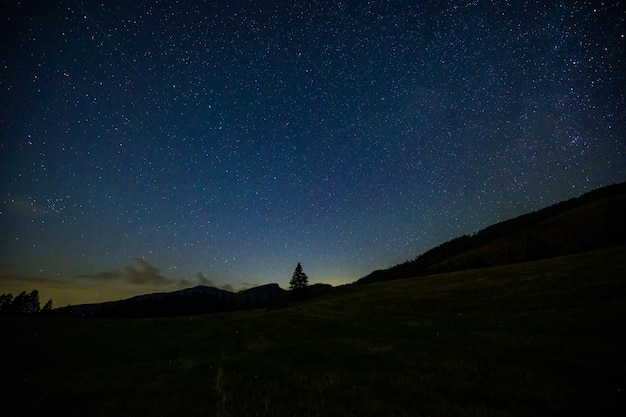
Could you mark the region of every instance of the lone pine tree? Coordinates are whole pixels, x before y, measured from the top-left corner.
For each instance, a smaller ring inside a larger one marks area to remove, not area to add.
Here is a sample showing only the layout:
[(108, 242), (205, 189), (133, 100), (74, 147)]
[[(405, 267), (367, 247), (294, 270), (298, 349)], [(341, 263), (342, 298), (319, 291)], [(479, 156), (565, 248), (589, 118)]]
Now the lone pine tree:
[(300, 263), (298, 263), (290, 281), (290, 290), (297, 290), (306, 288), (308, 285), (308, 279), (307, 275), (303, 271), (303, 269)]

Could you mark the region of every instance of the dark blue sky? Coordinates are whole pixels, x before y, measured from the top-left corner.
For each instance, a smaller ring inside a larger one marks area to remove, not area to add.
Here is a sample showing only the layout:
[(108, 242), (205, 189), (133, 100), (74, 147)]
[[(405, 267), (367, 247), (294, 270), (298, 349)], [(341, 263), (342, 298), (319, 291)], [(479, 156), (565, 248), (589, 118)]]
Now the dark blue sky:
[(625, 12), (618, 1), (446, 2), (424, 5), (407, 1), (333, 2), (75, 1), (41, 2), (4, 2), (2, 7), (0, 247), (0, 292), (36, 289), (61, 304), (101, 300), (201, 283), (238, 287), (276, 282), (285, 288), (298, 261), (313, 282), (346, 283), (377, 269), (400, 263), (452, 238), (626, 178)]

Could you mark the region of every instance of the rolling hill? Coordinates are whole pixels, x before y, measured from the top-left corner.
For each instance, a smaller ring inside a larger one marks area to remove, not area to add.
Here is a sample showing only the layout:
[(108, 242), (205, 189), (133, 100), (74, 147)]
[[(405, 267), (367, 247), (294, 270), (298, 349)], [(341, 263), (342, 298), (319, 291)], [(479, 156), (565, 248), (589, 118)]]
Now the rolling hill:
[(626, 182), (597, 189), (578, 197), (488, 227), (471, 236), (467, 235), (453, 239), (426, 252), (414, 259), (387, 269), (374, 271), (356, 282), (362, 284), (483, 267), (510, 264), (585, 252), (591, 250), (610, 247), (626, 243)]

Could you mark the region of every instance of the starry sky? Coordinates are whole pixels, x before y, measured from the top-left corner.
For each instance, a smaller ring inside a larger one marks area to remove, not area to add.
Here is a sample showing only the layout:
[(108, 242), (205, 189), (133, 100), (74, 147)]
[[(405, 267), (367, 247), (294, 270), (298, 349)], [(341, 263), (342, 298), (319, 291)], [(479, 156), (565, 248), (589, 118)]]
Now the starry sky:
[(395, 1), (45, 1), (26, 0), (2, 2), (0, 90), (0, 293), (39, 289), (43, 302), (51, 297), (55, 306), (117, 299), (137, 294), (207, 284), (235, 290), (276, 281), (285, 289), (297, 263), (301, 261), (311, 283), (348, 284), (376, 269), (402, 263), (454, 237), (475, 232), (491, 224), (577, 196), (598, 187), (626, 180), (625, 12), (619, 1), (487, 1), (439, 2)]

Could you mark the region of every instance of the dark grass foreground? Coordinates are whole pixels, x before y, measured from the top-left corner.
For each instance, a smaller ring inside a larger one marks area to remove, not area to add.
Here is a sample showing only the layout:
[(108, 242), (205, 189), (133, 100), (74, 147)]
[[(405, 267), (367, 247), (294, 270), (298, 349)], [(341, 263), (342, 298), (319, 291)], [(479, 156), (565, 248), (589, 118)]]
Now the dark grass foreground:
[(613, 249), (530, 263), (336, 289), (319, 298), (284, 309), (228, 313), (181, 318), (121, 320), (90, 320), (51, 318), (1, 318), (1, 371), (0, 375), (2, 416), (62, 415), (67, 416), (537, 416), (626, 416), (626, 247)]

